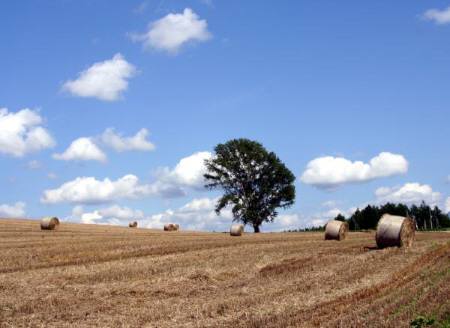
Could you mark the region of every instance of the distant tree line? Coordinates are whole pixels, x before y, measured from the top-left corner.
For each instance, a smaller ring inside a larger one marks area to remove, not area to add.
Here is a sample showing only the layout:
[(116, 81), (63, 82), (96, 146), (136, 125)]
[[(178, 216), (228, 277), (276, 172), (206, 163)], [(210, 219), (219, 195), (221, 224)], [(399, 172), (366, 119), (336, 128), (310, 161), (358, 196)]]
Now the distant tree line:
[(313, 226), (315, 227), (311, 227), (296, 229), (291, 229), (283, 231), (284, 232), (318, 232), (323, 231), (325, 230), (325, 226)]
[(358, 209), (348, 218), (339, 213), (334, 219), (348, 222), (350, 230), (359, 230), (376, 229), (378, 222), (382, 215), (387, 213), (389, 214), (401, 216), (408, 216), (414, 220), (418, 230), (436, 230), (450, 228), (450, 219), (448, 215), (443, 213), (439, 207), (435, 206), (432, 208), (423, 201), (419, 207), (415, 205), (409, 206), (399, 203), (400, 204), (389, 203), (379, 206), (368, 205), (362, 210)]
[[(369, 205), (360, 211), (359, 207), (348, 219), (343, 214), (339, 214), (333, 219), (348, 222), (350, 230), (363, 230), (376, 229), (379, 220), (383, 214), (388, 214), (402, 216), (408, 216), (415, 221), (417, 230), (438, 230), (450, 228), (450, 218), (448, 214), (444, 214), (438, 206), (431, 207), (424, 202), (422, 202), (420, 206), (413, 205), (409, 206), (399, 203), (400, 204), (389, 203), (379, 206)], [(325, 225), (284, 231), (287, 232), (304, 232), (325, 231)]]

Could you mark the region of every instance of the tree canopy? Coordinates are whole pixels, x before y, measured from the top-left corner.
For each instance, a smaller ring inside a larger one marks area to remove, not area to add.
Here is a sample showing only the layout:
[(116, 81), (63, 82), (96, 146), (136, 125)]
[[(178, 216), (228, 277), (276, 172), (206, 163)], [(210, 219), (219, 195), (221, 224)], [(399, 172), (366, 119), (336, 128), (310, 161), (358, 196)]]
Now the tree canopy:
[(268, 152), (260, 143), (246, 139), (234, 139), (222, 144), (218, 144), (215, 148), (215, 156), (211, 159), (205, 161), (207, 172), (204, 176), (207, 182), (205, 186), (210, 189), (220, 189), (224, 191), (223, 196), (218, 200), (215, 210), (218, 215), (228, 205), (232, 205), (233, 220), (252, 225), (255, 232), (259, 232), (262, 222), (272, 222), (278, 214), (277, 208), (287, 208), (293, 205), (295, 197), (294, 175), (273, 152)]

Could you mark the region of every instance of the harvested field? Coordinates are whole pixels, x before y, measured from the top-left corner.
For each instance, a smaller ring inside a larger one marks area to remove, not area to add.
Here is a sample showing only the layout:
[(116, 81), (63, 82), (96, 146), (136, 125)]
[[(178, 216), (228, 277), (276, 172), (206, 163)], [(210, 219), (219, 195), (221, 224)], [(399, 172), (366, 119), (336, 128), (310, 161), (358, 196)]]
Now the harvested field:
[(287, 233), (245, 234), (239, 238), (230, 237), (229, 233), (199, 233), (182, 231), (174, 234), (153, 230), (62, 223), (58, 231), (41, 231), (38, 221), (14, 220), (0, 220), (0, 327), (46, 326), (51, 327), (264, 327), (408, 327), (410, 321), (419, 315), (433, 316), (439, 321), (450, 316), (450, 232), (417, 233), (415, 246), (408, 249), (390, 248), (379, 250), (375, 248), (375, 233), (349, 233), (344, 241), (323, 241), (323, 233)]

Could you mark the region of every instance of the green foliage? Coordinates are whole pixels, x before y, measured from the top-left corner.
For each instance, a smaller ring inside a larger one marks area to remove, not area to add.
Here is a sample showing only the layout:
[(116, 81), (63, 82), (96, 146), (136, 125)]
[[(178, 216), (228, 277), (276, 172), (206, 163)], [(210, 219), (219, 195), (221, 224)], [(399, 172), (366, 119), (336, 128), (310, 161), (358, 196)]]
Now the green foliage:
[(419, 316), (418, 316), (413, 320), (411, 321), (410, 326), (412, 328), (419, 328), (431, 326), (435, 323), (435, 319), (431, 317)]
[(335, 218), (334, 220), (345, 222), (346, 220), (346, 219), (342, 214), (338, 214)]
[(357, 209), (351, 217), (347, 220), (350, 230), (354, 230), (375, 229), (381, 216), (386, 213), (394, 215), (404, 216), (408, 216), (415, 220), (418, 230), (437, 230), (444, 229), (450, 226), (450, 218), (446, 215), (436, 206), (432, 208), (423, 202), (420, 206), (413, 205), (410, 207), (404, 204), (397, 204), (389, 203), (379, 206), (368, 205), (363, 210)]
[(207, 182), (205, 186), (210, 189), (220, 189), (225, 192), (216, 205), (217, 214), (228, 205), (232, 205), (232, 211), (235, 221), (240, 221), (246, 224), (251, 224), (257, 233), (262, 222), (272, 222), (278, 213), (276, 208), (288, 208), (294, 203), (295, 195), (295, 177), (273, 152), (268, 152), (260, 143), (246, 139), (233, 139), (224, 144), (220, 144), (215, 147), (215, 156), (211, 159), (205, 161), (207, 172), (204, 176)]
[(444, 321), (440, 322), (438, 327), (441, 328), (450, 328), (450, 318), (445, 319)]

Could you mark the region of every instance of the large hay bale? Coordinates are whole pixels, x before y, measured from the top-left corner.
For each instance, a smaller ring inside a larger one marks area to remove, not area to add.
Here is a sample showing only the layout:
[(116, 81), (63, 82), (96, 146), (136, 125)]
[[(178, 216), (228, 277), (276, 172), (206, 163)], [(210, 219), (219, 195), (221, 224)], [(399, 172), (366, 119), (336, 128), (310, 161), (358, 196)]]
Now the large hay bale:
[(45, 217), (40, 221), (41, 230), (54, 230), (58, 228), (60, 223), (58, 218), (56, 217)]
[(241, 236), (244, 232), (244, 225), (242, 224), (233, 224), (230, 229), (230, 235), (233, 236)]
[(340, 221), (336, 220), (332, 220), (327, 223), (325, 229), (325, 240), (336, 240), (340, 241), (345, 239), (348, 231), (349, 230), (347, 222)]
[(164, 225), (164, 231), (177, 231), (179, 230), (179, 226), (178, 224), (170, 223), (169, 223)]
[(134, 222), (130, 222), (129, 225), (130, 228), (137, 228), (138, 224), (137, 221), (132, 221)]
[(415, 237), (415, 226), (413, 221), (411, 218), (407, 217), (396, 216), (388, 214), (384, 214), (378, 223), (376, 235), (376, 243), (379, 248), (392, 247), (409, 247), (413, 244)]

